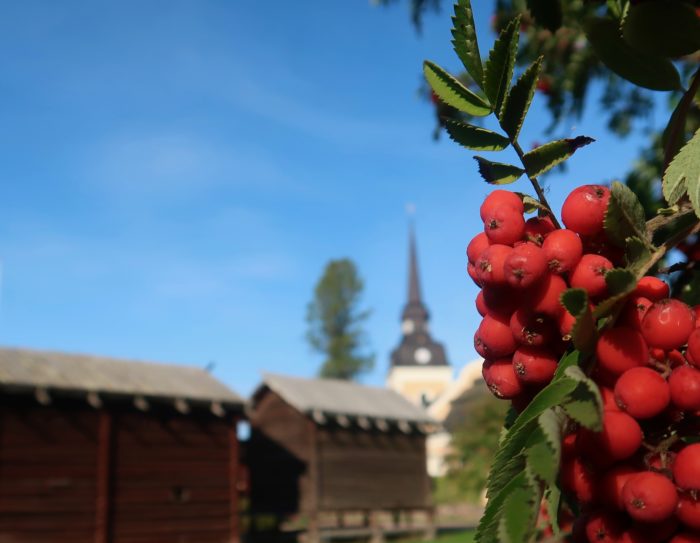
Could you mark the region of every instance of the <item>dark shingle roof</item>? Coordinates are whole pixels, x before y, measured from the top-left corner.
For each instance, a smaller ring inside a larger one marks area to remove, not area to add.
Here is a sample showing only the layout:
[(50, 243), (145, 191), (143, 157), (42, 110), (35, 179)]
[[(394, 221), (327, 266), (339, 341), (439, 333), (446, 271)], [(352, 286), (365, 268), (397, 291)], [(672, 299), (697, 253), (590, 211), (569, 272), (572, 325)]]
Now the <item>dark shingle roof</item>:
[(94, 392), (99, 394), (121, 396), (140, 396), (146, 398), (217, 402), (229, 405), (243, 405), (243, 399), (204, 370), (196, 367), (123, 360), (94, 356), (9, 348), (0, 348), (0, 389), (29, 389), (42, 388), (52, 392)]
[(390, 422), (401, 422), (434, 425), (435, 421), (421, 408), (413, 404), (395, 391), (383, 388), (365, 386), (343, 380), (331, 379), (308, 379), (271, 374), (265, 374), (259, 392), (266, 387), (276, 393), (297, 410), (306, 414), (314, 414), (319, 413), (332, 416), (363, 417), (374, 420), (380, 419)]

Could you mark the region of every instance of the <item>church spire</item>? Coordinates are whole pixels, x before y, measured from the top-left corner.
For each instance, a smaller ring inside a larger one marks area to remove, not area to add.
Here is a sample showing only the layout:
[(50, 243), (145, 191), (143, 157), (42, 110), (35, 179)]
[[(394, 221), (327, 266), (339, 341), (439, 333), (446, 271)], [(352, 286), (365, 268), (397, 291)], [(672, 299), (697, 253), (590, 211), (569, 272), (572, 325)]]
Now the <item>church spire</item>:
[(402, 314), (402, 320), (413, 320), (416, 329), (420, 329), (424, 328), (429, 316), (428, 312), (422, 301), (419, 276), (417, 258), (415, 235), (412, 221), (409, 225), (409, 264), (408, 299)]

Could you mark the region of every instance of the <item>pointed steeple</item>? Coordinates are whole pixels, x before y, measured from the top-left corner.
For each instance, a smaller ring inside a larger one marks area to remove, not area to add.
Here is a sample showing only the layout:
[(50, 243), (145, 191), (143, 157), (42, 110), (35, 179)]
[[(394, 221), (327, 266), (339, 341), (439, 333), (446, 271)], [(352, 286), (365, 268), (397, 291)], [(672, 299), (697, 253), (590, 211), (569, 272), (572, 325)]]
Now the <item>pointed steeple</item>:
[(391, 366), (409, 366), (434, 365), (444, 366), (448, 365), (443, 346), (431, 338), (428, 328), (429, 313), (423, 302), (421, 293), (415, 235), (413, 225), (411, 221), (409, 228), (408, 299), (403, 309), (401, 319), (402, 338), (399, 346), (391, 353)]

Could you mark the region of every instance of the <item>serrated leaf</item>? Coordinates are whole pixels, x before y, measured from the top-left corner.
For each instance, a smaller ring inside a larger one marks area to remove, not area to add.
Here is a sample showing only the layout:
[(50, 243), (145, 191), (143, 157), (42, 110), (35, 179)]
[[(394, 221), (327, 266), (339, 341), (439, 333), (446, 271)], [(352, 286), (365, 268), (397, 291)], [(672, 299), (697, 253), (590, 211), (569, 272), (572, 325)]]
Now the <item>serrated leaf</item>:
[(475, 543), (498, 543), (498, 527), (505, 500), (510, 491), (524, 484), (528, 484), (527, 478), (524, 471), (520, 471), (517, 475), (510, 480), (504, 488), (502, 492), (495, 496), (487, 502), (484, 512), (479, 522), (475, 538)]
[(526, 170), (531, 177), (536, 177), (548, 171), (555, 166), (572, 156), (578, 149), (587, 145), (595, 141), (593, 138), (582, 136), (554, 141), (543, 145), (525, 154), (523, 160)]
[(430, 61), (424, 61), (424, 74), (427, 81), (440, 100), (446, 104), (462, 112), (476, 116), (484, 116), (489, 115), (492, 111), (491, 107), (488, 102), (464, 86), (461, 82), (437, 65)]
[(674, 58), (690, 54), (700, 49), (700, 17), (695, 13), (696, 8), (679, 1), (658, 0), (651, 2), (645, 2), (629, 8), (622, 26), (622, 33), (626, 42), (636, 49), (649, 54), (658, 55)]
[(577, 367), (571, 367), (565, 371), (567, 377), (578, 382), (578, 386), (575, 389), (569, 396), (563, 406), (565, 413), (577, 422), (585, 427), (595, 431), (600, 431), (602, 427), (603, 404), (601, 395), (598, 386)]
[(619, 30), (617, 21), (605, 18), (591, 18), (586, 25), (586, 34), (596, 54), (607, 67), (621, 77), (639, 86), (653, 90), (664, 91), (679, 90), (681, 86), (680, 75), (670, 60), (662, 57), (644, 53), (633, 48), (623, 39)]
[(627, 269), (620, 268), (616, 268), (608, 271), (605, 275), (605, 279), (609, 297), (598, 304), (592, 314), (596, 320), (602, 317), (609, 315), (615, 305), (625, 299), (636, 287), (637, 281), (634, 273)]
[(479, 172), (482, 177), (487, 183), (499, 185), (508, 184), (515, 181), (525, 173), (521, 168), (508, 164), (493, 162), (478, 156), (473, 157), (478, 163)]
[(593, 351), (597, 338), (597, 331), (589, 303), (587, 291), (583, 289), (575, 288), (570, 288), (563, 292), (560, 298), (560, 302), (575, 319), (571, 334), (575, 348), (583, 352), (589, 353)]
[(559, 0), (527, 0), (527, 6), (538, 25), (540, 25), (554, 33), (562, 25), (562, 9)]
[(520, 543), (530, 541), (535, 529), (541, 495), (540, 490), (527, 482), (510, 489), (505, 499), (500, 516), (498, 529), (499, 543)]
[(534, 62), (523, 72), (509, 92), (501, 113), (499, 117), (501, 126), (514, 142), (517, 139), (533, 97), (541, 69), (542, 61), (543, 57), (540, 57)]
[(530, 436), (526, 448), (526, 458), (528, 469), (540, 480), (550, 486), (555, 486), (559, 468), (562, 435), (561, 434), (564, 418), (558, 414), (553, 408), (544, 411), (537, 419), (538, 425)]
[(566, 379), (565, 371), (570, 367), (579, 367), (582, 362), (583, 354), (579, 351), (574, 350), (572, 352), (564, 354), (557, 365), (557, 369), (554, 376), (553, 381), (557, 381), (562, 379)]
[(506, 137), (490, 130), (452, 119), (445, 119), (445, 127), (450, 138), (457, 143), (469, 149), (475, 150), (498, 151), (507, 148), (510, 142)]
[(519, 38), (520, 16), (517, 16), (502, 30), (491, 51), (485, 66), (483, 88), (496, 113), (500, 113), (512, 79)]
[(651, 257), (651, 249), (649, 243), (637, 237), (631, 237), (626, 239), (625, 248), (625, 255), (626, 267), (631, 271), (635, 273), (639, 271), (647, 264)]
[(548, 208), (542, 204), (535, 198), (529, 195), (523, 193), (515, 192), (521, 199), (523, 203), (524, 209), (524, 213), (527, 214), (540, 210), (544, 211), (549, 212)]
[(628, 186), (616, 181), (611, 184), (609, 203), (605, 215), (604, 226), (607, 238), (620, 247), (624, 247), (628, 237), (646, 238), (646, 224), (644, 208), (635, 193)]
[(471, 77), (483, 89), (483, 70), (475, 28), (470, 0), (460, 0), (454, 5), (453, 27), (451, 32), (453, 37), (452, 44), (457, 55), (460, 59)]
[(561, 490), (556, 484), (548, 487), (545, 493), (545, 497), (550, 526), (551, 526), (555, 536), (560, 533), (559, 522), (559, 510), (561, 499)]
[(700, 129), (698, 129), (693, 136), (681, 149), (671, 162), (664, 174), (662, 185), (664, 196), (669, 204), (675, 204), (683, 193), (683, 189), (686, 189), (689, 197), (697, 216), (700, 217)]

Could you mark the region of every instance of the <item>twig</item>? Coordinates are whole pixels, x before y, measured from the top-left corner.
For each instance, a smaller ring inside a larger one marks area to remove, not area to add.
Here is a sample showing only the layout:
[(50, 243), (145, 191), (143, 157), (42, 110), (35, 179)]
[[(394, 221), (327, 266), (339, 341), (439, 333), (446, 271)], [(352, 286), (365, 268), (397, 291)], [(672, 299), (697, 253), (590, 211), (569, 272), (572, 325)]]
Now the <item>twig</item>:
[(700, 222), (694, 222), (687, 227), (679, 231), (664, 242), (657, 250), (653, 252), (650, 259), (640, 271), (638, 276), (643, 276), (650, 269), (671, 249), (675, 247), (678, 243), (687, 237), (696, 233), (700, 232)]
[(646, 224), (647, 234), (651, 237), (655, 231), (673, 222), (694, 212), (694, 211), (689, 201), (685, 201), (680, 204), (679, 211), (671, 215), (658, 215), (649, 220)]
[(660, 274), (671, 274), (680, 271), (691, 271), (700, 268), (700, 261), (688, 261), (686, 262), (679, 262), (667, 267), (662, 268), (658, 269)]

